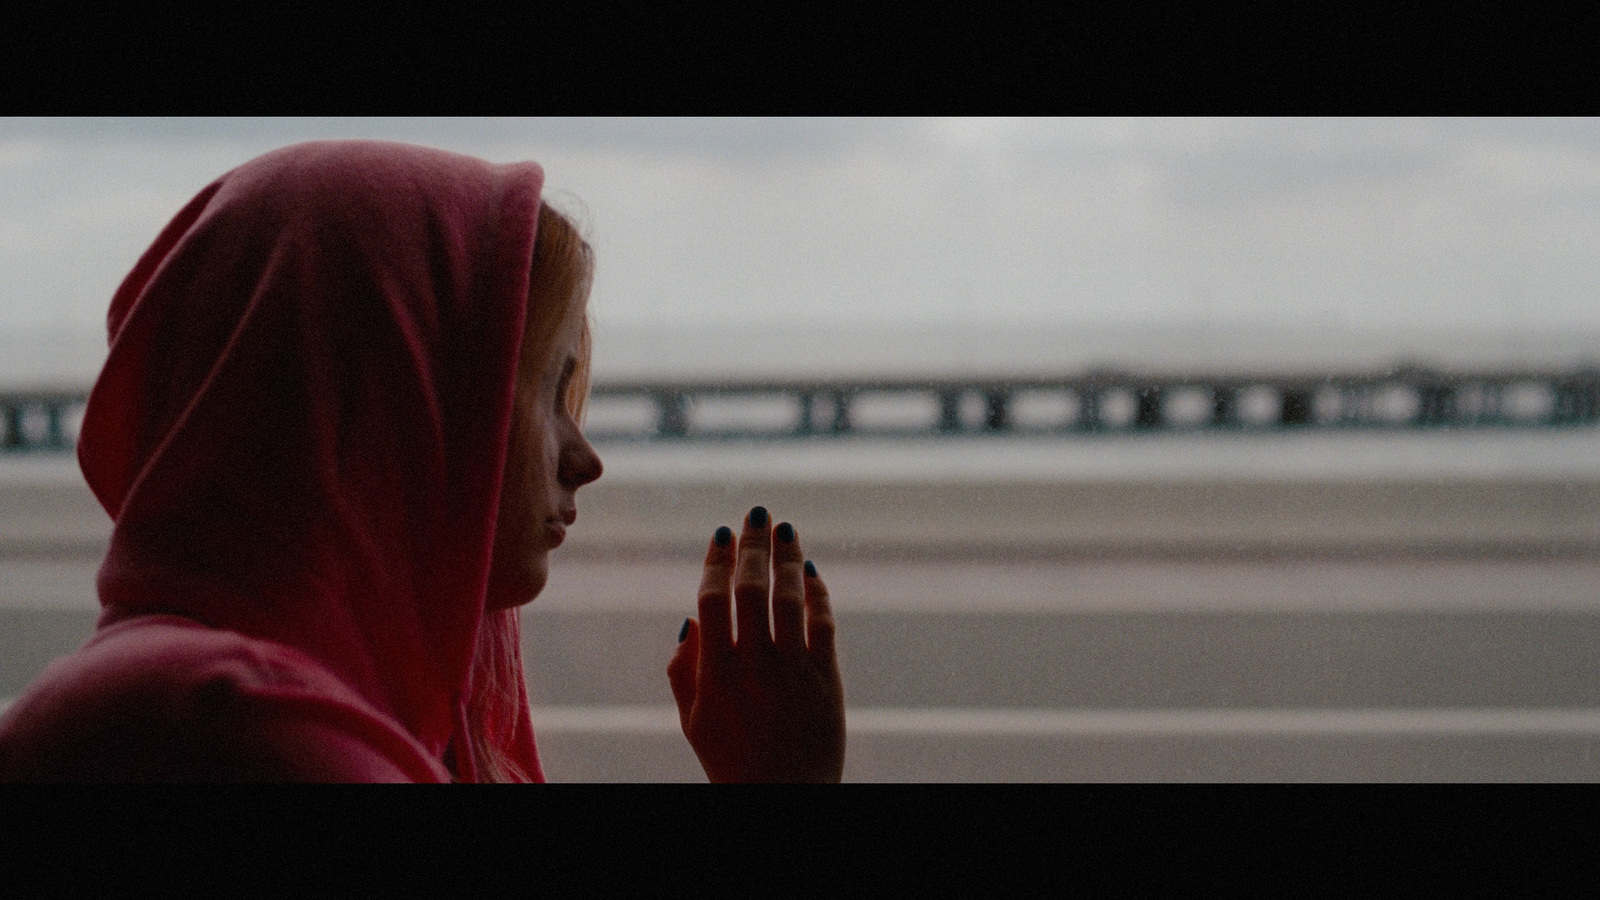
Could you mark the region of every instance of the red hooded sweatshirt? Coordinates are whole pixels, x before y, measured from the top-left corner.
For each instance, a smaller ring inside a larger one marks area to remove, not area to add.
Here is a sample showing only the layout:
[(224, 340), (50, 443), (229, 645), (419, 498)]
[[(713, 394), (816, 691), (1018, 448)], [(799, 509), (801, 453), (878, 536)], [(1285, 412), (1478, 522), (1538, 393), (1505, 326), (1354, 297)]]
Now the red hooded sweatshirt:
[[(543, 175), (535, 163), (500, 165), (431, 149), (376, 142), (320, 142), (283, 148), (244, 164), (202, 190), (166, 227), (114, 295), (109, 313), (110, 355), (89, 401), (77, 453), (86, 479), (116, 525), (97, 583), (103, 610), (96, 632), (79, 651), (52, 664), (0, 719), (0, 780), (477, 780), (465, 720), (480, 629), (515, 629), (515, 615), (483, 613), (523, 325), (527, 310), (528, 282)], [(476, 723), (537, 781), (542, 779), (521, 683), (504, 721)]]

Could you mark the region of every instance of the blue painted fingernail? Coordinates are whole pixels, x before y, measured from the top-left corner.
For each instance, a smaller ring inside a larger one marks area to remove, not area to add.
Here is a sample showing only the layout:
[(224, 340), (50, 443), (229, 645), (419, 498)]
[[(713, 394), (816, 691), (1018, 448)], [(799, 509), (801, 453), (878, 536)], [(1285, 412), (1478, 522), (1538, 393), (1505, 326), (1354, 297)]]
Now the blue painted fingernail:
[(726, 526), (720, 526), (714, 534), (714, 541), (717, 546), (724, 547), (728, 545), (732, 540), (733, 535), (731, 529)]
[(793, 527), (790, 523), (785, 522), (778, 525), (774, 533), (777, 540), (782, 543), (791, 543), (795, 538), (795, 531)]
[(749, 512), (749, 521), (751, 526), (757, 528), (762, 528), (766, 526), (768, 519), (768, 513), (765, 507), (761, 506), (756, 506)]
[(804, 570), (807, 577), (817, 577), (817, 570), (815, 565), (812, 561), (807, 560), (804, 565)]
[(681, 627), (677, 638), (679, 644), (683, 643), (686, 639), (690, 630), (690, 619), (686, 618)]

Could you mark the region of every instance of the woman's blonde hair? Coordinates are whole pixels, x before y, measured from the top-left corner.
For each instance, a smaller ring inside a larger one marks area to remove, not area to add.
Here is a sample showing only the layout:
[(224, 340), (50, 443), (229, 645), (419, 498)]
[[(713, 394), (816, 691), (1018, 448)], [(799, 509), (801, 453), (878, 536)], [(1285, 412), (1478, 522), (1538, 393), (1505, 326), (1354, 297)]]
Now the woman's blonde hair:
[(550, 351), (552, 340), (575, 315), (583, 320), (577, 357), (577, 367), (569, 383), (566, 399), (570, 411), (581, 422), (589, 391), (591, 339), (587, 315), (587, 303), (594, 275), (594, 260), (592, 248), (569, 218), (546, 204), (542, 204), (530, 273), (528, 315), (518, 373), (519, 384), (537, 378)]
[[(527, 312), (517, 374), (518, 385), (538, 380), (557, 334), (576, 316), (583, 318), (575, 370), (569, 380), (565, 401), (571, 414), (581, 423), (589, 391), (592, 344), (586, 307), (594, 273), (593, 250), (569, 218), (546, 204), (541, 204), (529, 280)], [(516, 760), (513, 748), (520, 740), (531, 740), (531, 736), (518, 735), (521, 708), (527, 701), (520, 645), (520, 606), (487, 613), (480, 627), (474, 663), (473, 686), (467, 709), (469, 736), (479, 782), (527, 782), (532, 776)]]

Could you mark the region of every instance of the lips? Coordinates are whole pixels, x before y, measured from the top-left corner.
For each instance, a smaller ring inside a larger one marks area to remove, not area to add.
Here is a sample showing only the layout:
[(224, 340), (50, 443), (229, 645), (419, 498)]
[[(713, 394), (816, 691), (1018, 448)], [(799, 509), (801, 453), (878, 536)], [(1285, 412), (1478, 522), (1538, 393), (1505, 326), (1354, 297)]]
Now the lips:
[(546, 520), (545, 526), (545, 530), (549, 545), (553, 549), (561, 545), (564, 541), (566, 534), (566, 525), (562, 522), (556, 519)]

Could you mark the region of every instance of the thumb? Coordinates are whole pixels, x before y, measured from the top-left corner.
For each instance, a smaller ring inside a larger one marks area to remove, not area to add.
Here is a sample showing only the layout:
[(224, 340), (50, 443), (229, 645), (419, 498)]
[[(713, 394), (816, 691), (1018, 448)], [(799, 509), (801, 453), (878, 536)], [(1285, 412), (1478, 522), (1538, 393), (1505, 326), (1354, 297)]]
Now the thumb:
[(686, 731), (697, 693), (699, 628), (697, 623), (693, 618), (685, 620), (683, 637), (667, 668), (669, 683), (680, 714), (680, 720)]

